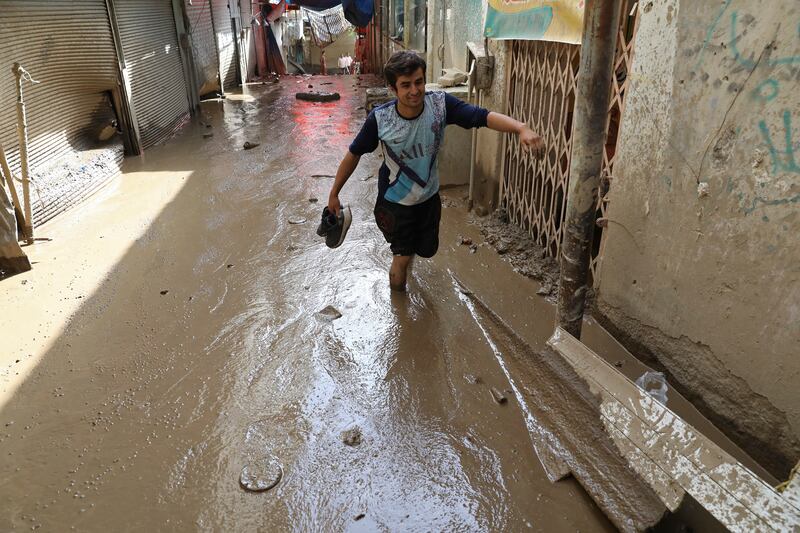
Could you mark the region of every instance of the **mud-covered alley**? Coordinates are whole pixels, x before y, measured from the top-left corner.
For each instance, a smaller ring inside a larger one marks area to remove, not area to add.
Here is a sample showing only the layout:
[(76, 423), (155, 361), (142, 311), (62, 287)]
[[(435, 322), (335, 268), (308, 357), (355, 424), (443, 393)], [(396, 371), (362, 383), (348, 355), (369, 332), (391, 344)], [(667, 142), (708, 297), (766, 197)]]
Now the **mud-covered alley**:
[[(53, 241), (38, 243), (30, 252), (35, 270), (4, 281), (3, 308), (16, 310), (4, 319), (2, 529), (91, 530), (528, 530), (605, 530), (612, 526), (575, 481), (550, 484), (539, 465), (526, 427), (526, 415), (505, 372), (502, 356), (481, 315), (455, 282), (459, 269), (482, 271), (488, 250), (471, 253), (456, 234), (475, 234), (458, 206), (463, 190), (450, 193), (441, 256), (417, 264), (408, 295), (392, 297), (387, 284), (388, 248), (372, 220), (378, 158), (365, 160), (345, 194), (356, 219), (343, 247), (330, 251), (314, 233), (320, 205), (330, 186), (329, 176), (363, 119), (363, 84), (347, 78), (329, 78), (344, 99), (322, 104), (297, 102), (293, 93), (309, 80), (289, 78), (280, 83), (249, 87), (225, 100), (202, 103), (202, 117), (174, 139), (126, 166), (123, 176), (90, 200), (40, 231)], [(239, 485), (242, 468), (260, 463), (272, 456), (282, 479), (270, 492), (249, 493)], [(524, 301), (535, 307), (545, 305), (530, 282)], [(503, 405), (494, 401), (492, 387), (509, 399)], [(244, 151), (245, 141), (261, 145)]]
[[(797, 531), (800, 526), (800, 399), (798, 391), (798, 166), (792, 122), (800, 103), (792, 87), (800, 65), (793, 1), (729, 0), (717, 2), (605, 0), (506, 3), (467, 0), (283, 1), (275, 3), (217, 0), (0, 0), (0, 463), (0, 531), (656, 531)], [(393, 253), (383, 234), (388, 167), (424, 187), (436, 182), (442, 203), (436, 255), (412, 261), (405, 293), (389, 288)], [(340, 165), (375, 138), (391, 137), (395, 120), (439, 120), (400, 162), (376, 140), (338, 196), (353, 216), (341, 246), (330, 248), (317, 231)], [(422, 104), (416, 118), (402, 114), (383, 67), (400, 49), (418, 67)], [(460, 100), (476, 106), (459, 123), (444, 127)], [(407, 162), (433, 153), (420, 178)], [(57, 7), (61, 30), (42, 24)], [(500, 114), (512, 116), (505, 134), (497, 132)]]

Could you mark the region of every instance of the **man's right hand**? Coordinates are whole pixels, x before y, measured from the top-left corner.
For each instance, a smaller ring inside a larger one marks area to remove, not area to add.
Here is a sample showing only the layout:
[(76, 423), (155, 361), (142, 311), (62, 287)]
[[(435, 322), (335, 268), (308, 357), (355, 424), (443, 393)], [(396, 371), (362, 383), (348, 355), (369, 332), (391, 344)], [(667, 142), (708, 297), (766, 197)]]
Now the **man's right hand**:
[(330, 195), (328, 201), (328, 209), (337, 216), (338, 216), (341, 206), (338, 195)]

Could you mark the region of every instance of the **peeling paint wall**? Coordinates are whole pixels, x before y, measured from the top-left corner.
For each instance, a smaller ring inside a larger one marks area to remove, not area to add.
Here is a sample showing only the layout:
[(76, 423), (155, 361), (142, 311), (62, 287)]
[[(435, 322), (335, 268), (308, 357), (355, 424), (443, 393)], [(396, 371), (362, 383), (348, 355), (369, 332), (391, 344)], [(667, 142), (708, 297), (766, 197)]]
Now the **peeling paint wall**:
[(800, 91), (800, 5), (794, 0), (664, 0), (641, 3), (641, 21), (611, 193), (607, 247), (600, 277), (598, 307), (607, 325), (638, 351), (655, 357), (670, 373), (674, 383), (742, 447), (780, 478), (800, 457), (800, 301)]

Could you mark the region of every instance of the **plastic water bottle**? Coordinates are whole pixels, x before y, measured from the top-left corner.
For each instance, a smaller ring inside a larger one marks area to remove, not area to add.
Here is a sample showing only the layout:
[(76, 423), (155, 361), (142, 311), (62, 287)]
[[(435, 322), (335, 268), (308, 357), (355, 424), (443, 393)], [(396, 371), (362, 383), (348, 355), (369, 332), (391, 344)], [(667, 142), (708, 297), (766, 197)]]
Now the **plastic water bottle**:
[(653, 398), (665, 405), (667, 404), (667, 395), (668, 387), (666, 379), (663, 372), (647, 371), (635, 381), (636, 385)]

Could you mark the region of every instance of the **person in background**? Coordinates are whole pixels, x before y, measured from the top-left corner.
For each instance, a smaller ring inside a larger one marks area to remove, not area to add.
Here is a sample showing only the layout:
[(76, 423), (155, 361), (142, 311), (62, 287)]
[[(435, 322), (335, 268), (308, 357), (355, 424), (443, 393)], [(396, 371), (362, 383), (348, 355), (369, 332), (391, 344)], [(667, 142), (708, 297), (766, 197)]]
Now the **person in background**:
[(325, 49), (321, 49), (320, 60), (320, 73), (321, 75), (325, 75), (327, 74), (326, 61), (326, 54)]

